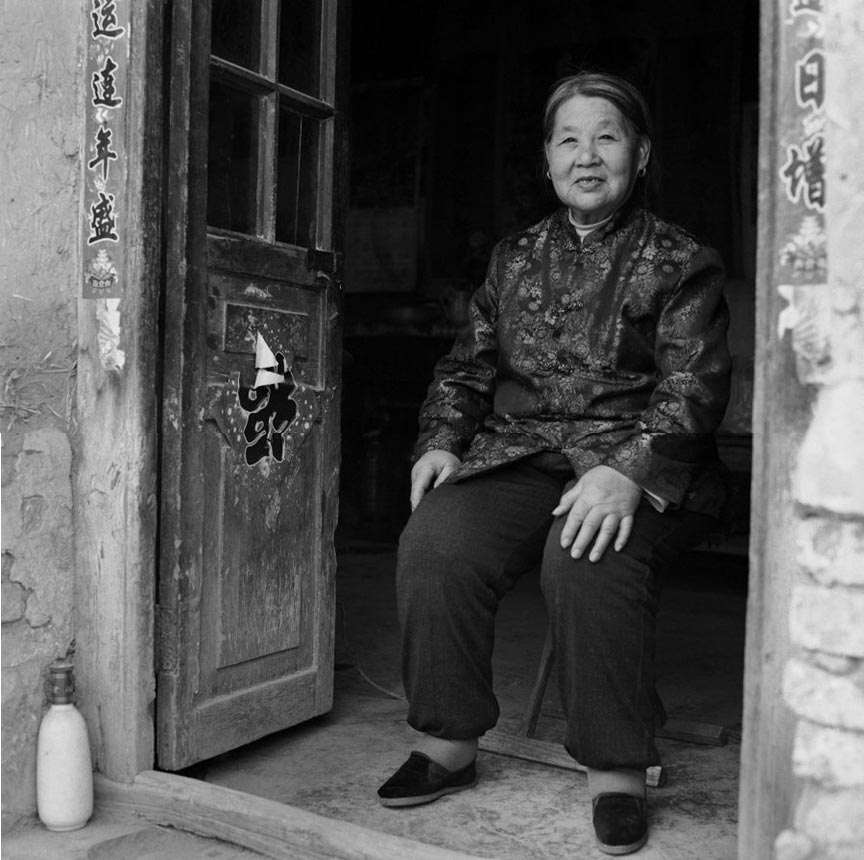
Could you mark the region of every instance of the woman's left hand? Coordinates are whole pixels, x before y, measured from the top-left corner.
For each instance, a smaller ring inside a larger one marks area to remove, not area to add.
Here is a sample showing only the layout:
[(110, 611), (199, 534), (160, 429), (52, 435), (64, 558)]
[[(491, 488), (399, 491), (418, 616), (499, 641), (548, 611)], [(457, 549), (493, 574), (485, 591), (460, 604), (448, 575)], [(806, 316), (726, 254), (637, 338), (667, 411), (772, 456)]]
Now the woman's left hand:
[(619, 552), (626, 543), (632, 530), (635, 512), (640, 502), (642, 492), (640, 487), (632, 480), (611, 467), (600, 465), (587, 471), (573, 487), (563, 494), (558, 505), (552, 512), (553, 516), (568, 515), (561, 536), (561, 546), (566, 549), (571, 546), (570, 555), (579, 559), (595, 537), (588, 560), (595, 562), (600, 559), (614, 537), (614, 549)]

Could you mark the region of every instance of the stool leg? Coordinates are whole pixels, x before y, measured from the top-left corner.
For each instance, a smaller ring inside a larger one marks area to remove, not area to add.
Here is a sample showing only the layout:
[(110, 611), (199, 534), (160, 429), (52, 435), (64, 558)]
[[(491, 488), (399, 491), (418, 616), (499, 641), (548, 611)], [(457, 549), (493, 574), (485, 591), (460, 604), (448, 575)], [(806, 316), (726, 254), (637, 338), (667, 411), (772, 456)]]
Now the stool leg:
[(530, 738), (534, 736), (549, 679), (554, 662), (552, 635), (551, 628), (547, 628), (547, 630), (535, 683), (529, 697), (520, 728), (520, 735)]

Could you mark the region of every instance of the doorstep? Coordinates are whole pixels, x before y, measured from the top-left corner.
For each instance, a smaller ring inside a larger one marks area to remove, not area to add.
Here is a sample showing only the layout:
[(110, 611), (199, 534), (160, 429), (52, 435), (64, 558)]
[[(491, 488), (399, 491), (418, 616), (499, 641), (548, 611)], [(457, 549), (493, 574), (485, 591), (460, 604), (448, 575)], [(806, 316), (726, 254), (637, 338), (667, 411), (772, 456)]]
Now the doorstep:
[(139, 773), (131, 785), (116, 783), (96, 774), (95, 792), (98, 808), (110, 814), (139, 816), (151, 824), (166, 826), (231, 843), (275, 860), (407, 860), (484, 860), (474, 855), (430, 845), (403, 837), (368, 829), (352, 823), (322, 816), (285, 804), (186, 777), (153, 771)]
[(155, 825), (134, 816), (120, 815), (98, 808), (86, 826), (77, 830), (64, 832), (52, 832), (43, 827), (35, 817), (10, 834), (3, 836), (2, 851), (3, 860), (131, 860), (199, 860), (203, 857), (213, 860), (260, 860), (261, 855), (234, 845)]

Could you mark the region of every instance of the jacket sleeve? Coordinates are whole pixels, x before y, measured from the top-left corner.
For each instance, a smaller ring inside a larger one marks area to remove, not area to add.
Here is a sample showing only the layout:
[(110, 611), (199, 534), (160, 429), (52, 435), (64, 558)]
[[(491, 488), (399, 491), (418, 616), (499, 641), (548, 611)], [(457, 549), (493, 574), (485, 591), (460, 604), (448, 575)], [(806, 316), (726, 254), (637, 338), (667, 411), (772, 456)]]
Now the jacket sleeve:
[(701, 248), (693, 255), (676, 288), (662, 306), (656, 325), (655, 358), (658, 380), (647, 407), (638, 419), (636, 432), (603, 451), (602, 462), (628, 476), (642, 487), (676, 505), (680, 504), (699, 470), (716, 457), (714, 433), (722, 421), (728, 401), (731, 365), (726, 339), (729, 318), (723, 291), (725, 277), (719, 256), (712, 248)]
[(451, 351), (437, 363), (419, 418), (420, 433), (414, 451), (415, 460), (430, 450), (447, 450), (461, 459), (492, 408), (497, 360), (498, 279), (500, 252), (500, 244), (493, 252), (485, 281), (473, 295), (469, 307), (469, 324), (456, 341)]

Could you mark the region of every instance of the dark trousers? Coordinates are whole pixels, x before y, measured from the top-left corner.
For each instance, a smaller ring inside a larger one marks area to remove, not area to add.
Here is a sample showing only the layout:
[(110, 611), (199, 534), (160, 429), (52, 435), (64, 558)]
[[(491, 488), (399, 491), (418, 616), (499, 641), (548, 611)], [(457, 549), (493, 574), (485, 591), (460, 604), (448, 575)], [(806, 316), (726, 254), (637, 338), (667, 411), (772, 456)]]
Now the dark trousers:
[(683, 551), (704, 539), (713, 520), (706, 515), (676, 509), (659, 513), (646, 501), (639, 506), (630, 540), (620, 553), (609, 547), (600, 561), (575, 560), (559, 544), (565, 518), (550, 516), (563, 491), (576, 480), (565, 457), (546, 452), (428, 492), (411, 517), (400, 539), (397, 569), (397, 596), (403, 648), (403, 679), (409, 702), (408, 723), (421, 732), (448, 739), (477, 738), (496, 724), (500, 711), (493, 691), (491, 663), (497, 605), (520, 576), (540, 564), (542, 586), (553, 636), (561, 697), (567, 720), (565, 748), (582, 765), (595, 768), (645, 768), (660, 763), (653, 737), (658, 701), (655, 690), (654, 642), (661, 573)]

